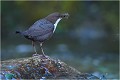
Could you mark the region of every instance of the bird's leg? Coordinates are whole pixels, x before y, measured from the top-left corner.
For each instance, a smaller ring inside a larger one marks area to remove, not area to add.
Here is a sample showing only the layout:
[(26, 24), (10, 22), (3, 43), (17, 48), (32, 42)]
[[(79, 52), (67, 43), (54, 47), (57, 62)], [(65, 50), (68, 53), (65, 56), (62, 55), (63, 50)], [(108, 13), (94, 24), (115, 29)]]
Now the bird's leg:
[(45, 55), (42, 47), (42, 43), (40, 43), (40, 47), (42, 52), (42, 54), (45, 58)]
[(35, 53), (36, 55), (37, 53), (37, 52), (33, 41), (32, 40), (32, 45), (34, 49)]

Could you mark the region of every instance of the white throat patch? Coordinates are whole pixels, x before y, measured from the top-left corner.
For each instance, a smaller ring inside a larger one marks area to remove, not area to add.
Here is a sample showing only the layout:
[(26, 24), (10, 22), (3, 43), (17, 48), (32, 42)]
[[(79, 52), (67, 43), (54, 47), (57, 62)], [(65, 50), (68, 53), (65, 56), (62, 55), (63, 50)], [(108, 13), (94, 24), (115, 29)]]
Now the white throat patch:
[(54, 32), (56, 28), (58, 23), (62, 18), (61, 18), (57, 19), (57, 20), (54, 25), (54, 29), (53, 32)]

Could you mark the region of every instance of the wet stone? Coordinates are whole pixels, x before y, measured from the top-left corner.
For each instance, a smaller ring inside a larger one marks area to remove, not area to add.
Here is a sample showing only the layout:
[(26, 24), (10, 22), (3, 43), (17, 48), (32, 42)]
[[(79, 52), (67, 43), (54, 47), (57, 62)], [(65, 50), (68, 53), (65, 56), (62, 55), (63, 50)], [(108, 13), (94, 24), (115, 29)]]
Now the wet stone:
[(42, 80), (47, 79), (99, 79), (99, 78), (91, 74), (82, 73), (73, 68), (69, 66), (63, 62), (57, 59), (53, 59), (48, 56), (45, 58), (39, 55), (40, 56), (36, 56), (25, 58), (15, 59), (3, 61), (1, 62), (2, 66), (1, 64), (1, 70), (0, 75), (1, 79), (44, 79)]

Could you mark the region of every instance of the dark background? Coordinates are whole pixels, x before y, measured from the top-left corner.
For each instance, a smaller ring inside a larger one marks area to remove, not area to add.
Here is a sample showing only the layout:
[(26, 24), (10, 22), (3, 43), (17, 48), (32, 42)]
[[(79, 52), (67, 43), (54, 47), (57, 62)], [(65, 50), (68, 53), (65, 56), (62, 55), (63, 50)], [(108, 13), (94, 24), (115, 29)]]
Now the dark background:
[[(70, 15), (69, 19), (65, 19), (61, 21), (60, 21), (54, 34), (50, 39), (43, 44), (43, 47), (46, 55), (48, 55), (54, 58), (58, 58), (63, 61), (79, 70), (80, 72), (87, 73), (91, 73), (98, 76), (104, 75), (108, 78), (118, 79), (119, 67), (119, 2), (117, 1), (65, 1), (2, 1), (1, 4), (1, 34), (2, 32), (1, 41), (1, 50), (2, 48), (1, 56), (1, 60), (14, 59), (16, 58), (29, 57), (34, 53), (31, 43), (32, 42), (19, 35), (16, 35), (15, 32), (17, 30), (21, 30), (23, 31), (27, 29), (36, 21), (41, 18), (43, 18), (49, 14), (53, 13), (54, 12), (59, 12), (63, 13), (68, 12)], [(40, 48), (38, 43), (36, 43), (37, 52), (41, 53)]]

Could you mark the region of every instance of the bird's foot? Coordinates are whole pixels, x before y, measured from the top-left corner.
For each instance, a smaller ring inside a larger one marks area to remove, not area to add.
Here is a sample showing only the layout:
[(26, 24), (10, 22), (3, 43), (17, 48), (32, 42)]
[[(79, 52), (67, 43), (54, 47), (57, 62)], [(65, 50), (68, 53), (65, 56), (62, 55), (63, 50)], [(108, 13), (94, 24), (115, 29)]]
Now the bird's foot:
[(43, 55), (41, 55), (39, 56), (45, 59), (48, 59), (48, 56), (44, 55), (46, 54), (41, 54)]
[(33, 57), (37, 56), (41, 56), (40, 55), (36, 53), (32, 55)]
[(48, 59), (49, 57), (43, 54), (42, 55), (38, 54), (36, 54), (36, 53), (31, 56), (35, 57), (39, 57), (43, 59)]

